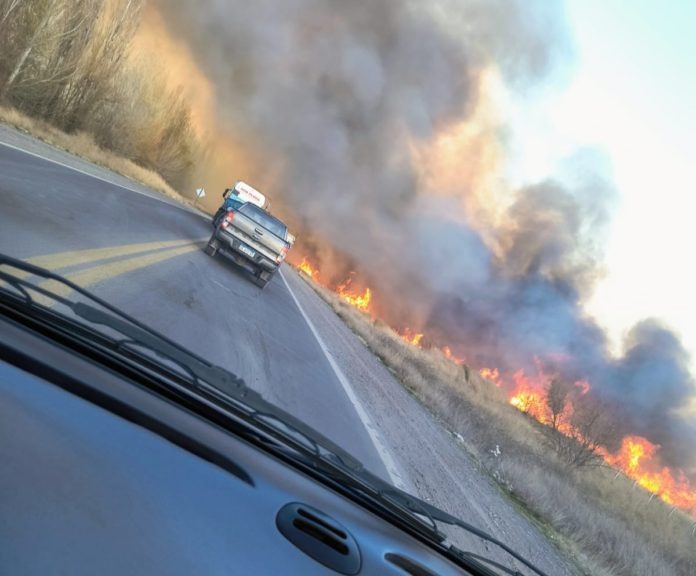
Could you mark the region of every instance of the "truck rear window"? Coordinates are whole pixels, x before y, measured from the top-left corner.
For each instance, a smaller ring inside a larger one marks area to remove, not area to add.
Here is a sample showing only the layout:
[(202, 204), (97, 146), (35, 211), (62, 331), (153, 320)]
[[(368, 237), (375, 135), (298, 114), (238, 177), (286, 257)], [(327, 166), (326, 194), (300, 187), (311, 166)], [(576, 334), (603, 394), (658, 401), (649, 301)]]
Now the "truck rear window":
[(245, 203), (238, 211), (243, 214), (262, 227), (271, 232), (282, 240), (286, 239), (287, 228), (284, 223), (269, 214), (260, 208), (250, 203)]

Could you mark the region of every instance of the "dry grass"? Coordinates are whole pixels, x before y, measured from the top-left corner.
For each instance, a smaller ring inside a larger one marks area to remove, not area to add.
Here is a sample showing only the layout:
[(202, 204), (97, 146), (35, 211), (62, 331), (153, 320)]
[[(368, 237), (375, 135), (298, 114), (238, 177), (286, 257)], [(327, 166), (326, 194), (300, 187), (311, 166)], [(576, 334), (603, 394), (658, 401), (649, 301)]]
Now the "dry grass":
[[(586, 574), (599, 575), (653, 576), (657, 575), (692, 576), (696, 573), (696, 537), (692, 533), (693, 519), (652, 497), (625, 477), (606, 467), (594, 467), (578, 471), (562, 463), (549, 448), (539, 424), (512, 407), (496, 387), (465, 366), (457, 366), (437, 350), (422, 350), (408, 344), (385, 324), (371, 319), (342, 301), (332, 292), (309, 282), (319, 294), (413, 394), (449, 429), (463, 438), (465, 447), (484, 467), (514, 501), (547, 532), (567, 555), (572, 556)], [(501, 455), (496, 456), (491, 452), (498, 445)]]
[(92, 136), (83, 132), (68, 134), (58, 129), (46, 122), (26, 115), (13, 108), (0, 106), (0, 122), (11, 126), (49, 144), (123, 176), (154, 190), (158, 191), (175, 200), (188, 205), (192, 205), (193, 201), (185, 198), (164, 181), (160, 175), (153, 171), (146, 169), (131, 161), (99, 147)]

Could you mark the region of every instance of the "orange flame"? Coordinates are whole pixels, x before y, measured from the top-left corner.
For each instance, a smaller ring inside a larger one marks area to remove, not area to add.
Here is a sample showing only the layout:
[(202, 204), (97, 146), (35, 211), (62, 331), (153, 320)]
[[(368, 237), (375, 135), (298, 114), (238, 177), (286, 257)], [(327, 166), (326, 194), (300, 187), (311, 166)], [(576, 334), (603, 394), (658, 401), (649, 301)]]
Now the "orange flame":
[(515, 386), (510, 398), (510, 403), (521, 411), (526, 413), (533, 417), (542, 423), (547, 424), (551, 421), (550, 415), (545, 401), (544, 390), (544, 384), (533, 381), (525, 375), (523, 370), (518, 370), (513, 375)]
[(621, 470), (638, 485), (661, 498), (665, 503), (696, 513), (696, 490), (681, 471), (674, 472), (667, 467), (658, 465), (656, 453), (659, 447), (641, 436), (627, 436), (622, 441), (621, 447), (616, 454), (603, 454), (604, 459), (611, 465)]
[(500, 387), (502, 383), (499, 372), (497, 368), (490, 368), (484, 367), (479, 369), (479, 373), (483, 378), (492, 382), (497, 386)]
[(345, 301), (361, 311), (368, 311), (371, 300), (371, 290), (367, 287), (362, 294), (355, 294), (343, 289), (339, 290), (339, 296)]
[[(622, 441), (621, 447), (615, 454), (601, 449), (599, 453), (606, 463), (621, 471), (637, 485), (647, 490), (668, 504), (692, 513), (696, 513), (696, 488), (692, 486), (682, 471), (674, 470), (659, 464), (658, 446), (639, 436), (627, 436)], [(479, 374), (499, 387), (507, 385), (510, 389), (509, 403), (546, 426), (552, 423), (551, 412), (546, 402), (546, 388), (555, 374), (546, 373), (540, 359), (535, 359), (536, 375), (528, 376), (521, 368), (512, 375), (511, 382), (507, 382), (496, 367), (484, 367), (479, 369)], [(335, 291), (342, 300), (362, 311), (374, 316), (371, 309), (372, 291), (367, 287), (361, 292), (350, 288), (353, 280), (352, 274), (346, 281), (336, 287)], [(569, 423), (574, 410), (570, 401), (556, 423), (560, 432), (579, 439), (581, 433)], [(407, 342), (420, 348), (423, 335), (408, 328), (398, 335)], [(297, 269), (318, 282), (319, 270), (304, 257)], [(581, 396), (587, 394), (591, 388), (590, 382), (580, 380), (574, 383), (574, 393)], [(447, 359), (460, 365), (465, 363), (465, 359), (455, 356), (448, 345), (439, 349)]]
[(335, 289), (340, 298), (357, 309), (365, 312), (369, 312), (372, 295), (370, 288), (365, 288), (364, 292), (360, 293), (349, 290), (352, 283), (352, 278), (349, 278), (346, 282), (340, 285)]
[[(370, 306), (372, 299), (372, 292), (370, 288), (365, 288), (363, 292), (357, 292), (351, 288), (353, 277), (351, 272), (351, 276), (344, 282), (338, 285), (334, 290), (341, 299), (361, 311), (371, 313)], [(316, 282), (319, 282), (319, 269), (314, 265), (304, 256), (302, 260), (297, 266), (297, 269)]]
[(400, 337), (410, 344), (419, 348), (422, 348), (420, 343), (424, 335), (423, 333), (413, 333), (410, 328), (406, 328), (403, 333), (399, 333)]
[(454, 355), (451, 350), (449, 346), (444, 346), (441, 350), (442, 352), (448, 360), (450, 360), (456, 364), (460, 365), (465, 363), (465, 360)]
[(300, 271), (307, 275), (310, 278), (316, 280), (318, 276), (319, 271), (308, 262), (306, 258), (303, 258), (301, 263), (297, 267)]
[[(636, 484), (662, 499), (666, 503), (687, 511), (696, 512), (696, 490), (681, 471), (675, 471), (659, 464), (658, 446), (639, 436), (628, 436), (622, 439), (621, 449), (615, 454), (600, 449), (599, 453), (606, 463), (622, 472)], [(527, 377), (521, 369), (513, 374), (515, 385), (509, 398), (511, 404), (543, 424), (551, 425), (551, 414), (546, 402), (545, 389), (551, 377), (544, 373), (539, 364), (539, 375), (535, 377)], [(569, 422), (572, 412), (572, 404), (569, 404), (557, 424), (559, 431), (569, 436), (580, 438), (580, 433)], [(582, 380), (574, 383), (578, 394), (583, 395), (589, 392), (590, 384), (586, 381)]]

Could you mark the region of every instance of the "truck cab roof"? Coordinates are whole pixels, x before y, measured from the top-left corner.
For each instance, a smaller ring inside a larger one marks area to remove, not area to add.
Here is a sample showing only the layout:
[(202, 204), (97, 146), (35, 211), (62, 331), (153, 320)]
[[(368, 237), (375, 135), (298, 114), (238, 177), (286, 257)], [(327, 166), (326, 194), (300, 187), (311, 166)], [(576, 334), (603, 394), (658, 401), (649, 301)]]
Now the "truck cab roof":
[(282, 240), (287, 240), (288, 231), (286, 225), (281, 221), (258, 206), (250, 202), (247, 202), (240, 207), (237, 211), (249, 218), (254, 222), (269, 231)]

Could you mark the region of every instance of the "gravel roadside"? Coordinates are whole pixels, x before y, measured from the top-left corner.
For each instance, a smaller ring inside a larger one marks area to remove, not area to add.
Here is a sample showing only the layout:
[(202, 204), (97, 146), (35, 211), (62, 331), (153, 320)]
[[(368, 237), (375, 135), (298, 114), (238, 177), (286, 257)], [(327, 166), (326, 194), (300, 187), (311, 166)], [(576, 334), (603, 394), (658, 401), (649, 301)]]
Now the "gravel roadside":
[[(286, 280), (323, 340), (336, 363), (346, 376), (379, 435), (390, 451), (406, 487), (418, 496), (500, 539), (550, 575), (567, 576), (579, 573), (532, 521), (526, 518), (464, 449), (459, 440), (445, 429), (394, 377), (382, 363), (295, 271), (287, 268), (283, 269)], [(490, 557), (508, 567), (526, 573), (521, 565), (495, 546), (457, 529), (453, 542), (465, 549)]]

